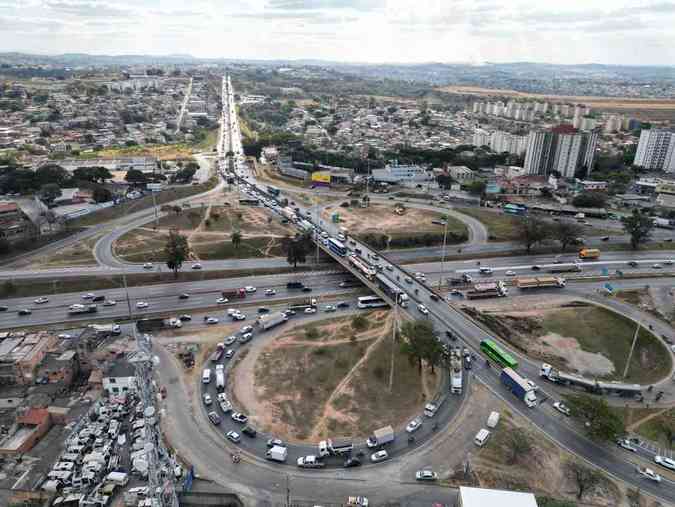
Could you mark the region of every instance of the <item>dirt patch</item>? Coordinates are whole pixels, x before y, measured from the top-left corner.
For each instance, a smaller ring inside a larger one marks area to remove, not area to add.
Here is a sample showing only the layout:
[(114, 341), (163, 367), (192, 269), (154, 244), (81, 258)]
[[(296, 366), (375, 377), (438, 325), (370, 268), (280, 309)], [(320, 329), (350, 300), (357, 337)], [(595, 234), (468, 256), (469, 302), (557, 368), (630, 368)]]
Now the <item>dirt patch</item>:
[[(508, 303), (511, 309), (490, 310), (488, 305), (480, 307), (464, 307), (464, 311), (485, 325), (501, 338), (527, 356), (549, 363), (564, 370), (611, 380), (623, 380), (622, 376), (636, 329), (636, 323), (608, 309), (583, 302), (554, 303), (549, 301), (529, 306), (527, 310), (517, 310), (519, 297)], [(673, 360), (659, 339), (644, 328), (641, 327), (625, 381), (644, 384), (654, 384), (669, 374)], [(527, 306), (520, 301), (520, 308)]]
[(560, 356), (570, 368), (584, 375), (603, 377), (613, 374), (615, 370), (614, 364), (607, 358), (601, 354), (588, 352), (581, 349), (578, 341), (574, 338), (564, 337), (554, 333), (549, 333), (538, 338), (545, 355), (548, 354), (556, 354)]
[[(331, 435), (367, 436), (375, 428), (384, 424), (403, 425), (424, 401), (422, 379), (417, 370), (400, 351), (400, 344), (392, 342), (391, 317), (388, 312), (379, 311), (368, 314), (366, 327), (357, 330), (352, 325), (352, 317), (338, 318), (291, 329), (258, 349), (252, 347), (249, 356), (238, 364), (233, 374), (238, 379), (252, 379), (248, 382), (233, 382), (233, 396), (252, 417), (257, 427), (292, 441), (309, 442)], [(430, 379), (426, 389), (435, 394), (439, 385), (437, 379)], [(395, 388), (390, 387), (392, 377)]]

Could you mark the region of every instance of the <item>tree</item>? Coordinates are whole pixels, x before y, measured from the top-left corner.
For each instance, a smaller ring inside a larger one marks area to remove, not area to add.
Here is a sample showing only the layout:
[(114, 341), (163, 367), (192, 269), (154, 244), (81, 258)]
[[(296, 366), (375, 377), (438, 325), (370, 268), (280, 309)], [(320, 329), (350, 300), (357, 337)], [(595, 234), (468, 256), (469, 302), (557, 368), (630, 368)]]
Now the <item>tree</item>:
[(402, 352), (407, 355), (412, 363), (417, 363), (420, 374), (422, 370), (423, 361), (426, 361), (431, 368), (433, 374), (434, 368), (438, 364), (442, 355), (442, 348), (434, 333), (433, 325), (429, 320), (423, 319), (412, 321), (405, 321), (401, 327), (401, 334), (404, 339), (401, 348)]
[(193, 177), (196, 172), (196, 168), (188, 166), (176, 172), (173, 178), (175, 182), (180, 182), (185, 183), (191, 181)]
[(287, 255), (287, 262), (297, 268), (297, 263), (305, 263), (307, 255), (310, 251), (311, 241), (308, 235), (303, 235), (299, 234), (292, 238), (288, 237), (284, 238), (283, 248)]
[(93, 191), (93, 196), (94, 201), (98, 203), (111, 201), (112, 197), (112, 192), (106, 188), (101, 186), (96, 186)]
[(600, 441), (610, 441), (625, 434), (625, 427), (622, 418), (612, 411), (607, 403), (604, 399), (582, 394), (566, 396), (567, 405), (569, 406), (571, 416), (583, 423), (586, 432), (590, 438)]
[(61, 166), (54, 164), (47, 164), (37, 169), (35, 172), (37, 183), (40, 186), (52, 183), (64, 188), (66, 182), (70, 179), (68, 172)]
[(454, 181), (451, 176), (443, 174), (439, 174), (436, 178), (436, 181), (441, 188), (446, 189), (450, 189), (451, 186)]
[(241, 243), (242, 237), (241, 232), (237, 229), (235, 229), (232, 233), (231, 237), (231, 241), (234, 248), (238, 249)]
[(50, 203), (54, 201), (58, 197), (62, 195), (61, 189), (58, 184), (54, 183), (49, 183), (41, 186), (39, 193), (40, 197), (44, 201)]
[(147, 179), (144, 173), (139, 170), (135, 169), (131, 169), (127, 171), (125, 176), (125, 180), (132, 184), (142, 184), (146, 183)]
[(637, 249), (641, 243), (647, 242), (650, 238), (652, 230), (654, 226), (653, 220), (646, 214), (635, 208), (630, 216), (622, 218), (623, 227), (625, 232), (630, 235), (631, 246), (633, 249)]
[(177, 278), (178, 270), (181, 269), (183, 263), (188, 257), (190, 253), (190, 249), (188, 243), (187, 238), (176, 231), (172, 229), (169, 233), (169, 236), (164, 250), (165, 254), (167, 267), (174, 272), (174, 277)]
[(603, 477), (599, 472), (577, 462), (569, 461), (566, 465), (566, 470), (576, 483), (577, 487), (577, 500), (581, 500), (584, 495), (600, 483)]
[(550, 235), (549, 224), (538, 218), (530, 216), (525, 218), (519, 223), (517, 228), (519, 233), (518, 236), (520, 241), (525, 247), (528, 254), (529, 254), (533, 246), (539, 244), (548, 239)]
[(486, 186), (486, 182), (481, 180), (477, 180), (472, 182), (467, 185), (467, 189), (471, 194), (476, 195), (481, 195), (485, 192)]
[(561, 252), (565, 252), (567, 246), (574, 243), (577, 238), (583, 234), (583, 228), (575, 222), (568, 220), (560, 220), (552, 229), (552, 237), (561, 244)]
[(505, 435), (505, 443), (507, 455), (506, 458), (507, 464), (511, 465), (516, 463), (519, 459), (524, 457), (530, 453), (532, 449), (531, 438), (522, 428), (514, 428)]
[(597, 192), (583, 192), (574, 197), (572, 204), (577, 207), (601, 208), (605, 206), (607, 201), (607, 194), (601, 192)]

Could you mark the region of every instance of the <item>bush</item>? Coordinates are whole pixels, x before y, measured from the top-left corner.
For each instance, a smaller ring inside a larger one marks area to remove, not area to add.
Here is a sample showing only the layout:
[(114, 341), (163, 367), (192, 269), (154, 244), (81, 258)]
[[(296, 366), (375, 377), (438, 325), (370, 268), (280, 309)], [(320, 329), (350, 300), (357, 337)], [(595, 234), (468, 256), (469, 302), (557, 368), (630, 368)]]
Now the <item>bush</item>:
[[(351, 324), (352, 328), (358, 331), (360, 331), (364, 330), (368, 327), (368, 323), (366, 318), (362, 315), (357, 315), (352, 318)], [(354, 334), (354, 340), (356, 340), (356, 336)]]
[(310, 326), (312, 327), (308, 327), (305, 331), (305, 335), (306, 339), (310, 340), (314, 340), (320, 338), (320, 334), (318, 330), (315, 326)]
[(385, 374), (384, 368), (381, 366), (377, 366), (373, 371), (373, 373), (376, 379), (381, 380), (385, 379), (384, 378)]

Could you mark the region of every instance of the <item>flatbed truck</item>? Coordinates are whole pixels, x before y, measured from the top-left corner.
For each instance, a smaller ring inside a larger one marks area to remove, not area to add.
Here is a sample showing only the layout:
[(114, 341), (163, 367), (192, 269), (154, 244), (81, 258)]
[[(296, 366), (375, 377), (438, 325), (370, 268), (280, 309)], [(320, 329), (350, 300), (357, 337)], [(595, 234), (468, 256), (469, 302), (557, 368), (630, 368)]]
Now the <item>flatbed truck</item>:
[(566, 284), (565, 278), (559, 277), (534, 277), (532, 278), (517, 278), (516, 283), (517, 287), (522, 290), (525, 289), (548, 288), (564, 288)]

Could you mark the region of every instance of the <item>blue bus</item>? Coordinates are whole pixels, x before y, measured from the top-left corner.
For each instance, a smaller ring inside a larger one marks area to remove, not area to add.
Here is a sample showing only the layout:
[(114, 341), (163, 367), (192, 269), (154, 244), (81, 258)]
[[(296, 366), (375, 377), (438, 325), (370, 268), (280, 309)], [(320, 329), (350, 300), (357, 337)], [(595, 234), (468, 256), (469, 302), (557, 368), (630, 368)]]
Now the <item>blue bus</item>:
[(328, 247), (330, 251), (340, 256), (345, 256), (347, 253), (347, 249), (344, 244), (337, 240), (333, 238), (328, 238)]

